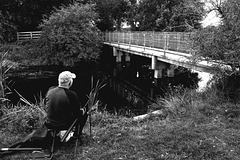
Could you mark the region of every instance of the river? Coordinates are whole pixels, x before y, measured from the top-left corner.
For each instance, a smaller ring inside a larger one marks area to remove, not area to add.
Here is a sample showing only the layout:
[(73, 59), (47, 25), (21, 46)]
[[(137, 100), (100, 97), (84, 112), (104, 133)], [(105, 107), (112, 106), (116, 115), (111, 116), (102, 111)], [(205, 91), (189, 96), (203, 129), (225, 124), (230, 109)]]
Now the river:
[[(65, 70), (68, 70), (76, 74), (76, 79), (74, 79), (73, 85), (70, 89), (76, 92), (80, 100), (82, 105), (85, 105), (88, 99), (87, 95), (89, 94), (92, 86), (96, 85), (97, 81), (99, 81), (99, 83), (106, 84), (107, 80), (100, 74), (98, 69), (92, 67), (81, 65), (82, 66), (73, 67), (51, 66), (36, 66), (28, 67), (24, 69), (13, 71), (8, 74), (8, 85), (12, 93), (8, 97), (14, 105), (21, 102), (18, 93), (31, 103), (36, 104), (41, 100), (41, 97), (44, 97), (46, 93), (51, 86), (58, 86), (58, 74)], [(126, 108), (128, 108), (127, 110), (133, 106), (125, 100), (110, 89), (108, 85), (104, 86), (99, 92), (98, 98), (101, 102), (100, 109), (106, 109), (111, 112), (125, 112)], [(95, 82), (92, 85), (92, 79)]]

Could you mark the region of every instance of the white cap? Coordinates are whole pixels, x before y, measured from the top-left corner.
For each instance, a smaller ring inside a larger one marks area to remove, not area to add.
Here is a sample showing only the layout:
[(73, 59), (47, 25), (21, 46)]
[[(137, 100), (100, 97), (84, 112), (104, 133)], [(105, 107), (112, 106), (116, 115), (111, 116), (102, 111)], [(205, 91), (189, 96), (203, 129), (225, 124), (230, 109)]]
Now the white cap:
[(71, 71), (64, 71), (60, 73), (58, 79), (59, 83), (62, 84), (66, 83), (70, 81), (71, 81), (71, 80), (76, 78), (76, 75), (75, 74), (70, 72)]

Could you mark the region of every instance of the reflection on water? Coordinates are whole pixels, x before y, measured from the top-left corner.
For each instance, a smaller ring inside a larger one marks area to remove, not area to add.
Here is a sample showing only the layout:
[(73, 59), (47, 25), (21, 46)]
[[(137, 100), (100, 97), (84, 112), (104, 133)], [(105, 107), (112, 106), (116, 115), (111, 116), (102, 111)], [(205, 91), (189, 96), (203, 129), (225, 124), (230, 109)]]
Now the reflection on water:
[[(77, 78), (75, 79), (71, 90), (75, 91), (79, 97), (82, 105), (85, 105), (88, 99), (87, 95), (89, 94), (91, 87), (91, 78), (94, 74), (96, 78), (100, 75), (95, 74), (97, 70), (93, 71), (86, 67), (79, 67), (71, 68), (55, 67), (52, 68), (48, 67), (31, 67), (31, 68), (20, 72), (14, 73), (12, 75), (9, 79), (11, 82), (9, 86), (12, 90), (14, 89), (21, 94), (24, 98), (33, 103), (39, 103), (40, 97), (44, 97), (48, 89), (52, 86), (58, 86), (58, 74), (64, 70), (68, 70), (76, 74)], [(186, 87), (189, 86), (194, 85), (197, 79), (197, 75), (193, 74), (188, 71), (182, 72), (177, 73), (174, 78), (164, 78), (160, 79), (158, 88), (156, 85), (154, 90), (150, 90), (149, 88), (155, 86), (151, 83), (152, 79), (146, 79), (140, 77), (134, 78), (129, 74), (133, 73), (128, 70), (125, 76), (122, 77), (135, 85), (140, 87), (145, 92), (150, 94), (154, 93), (159, 95), (164, 94), (161, 92), (166, 92), (163, 87), (168, 87), (170, 84), (174, 86), (181, 84)], [(99, 93), (99, 98), (101, 101), (101, 107), (116, 112), (120, 110), (138, 110), (137, 112), (143, 112), (139, 111), (143, 107), (137, 108), (118, 95), (107, 85)], [(211, 76), (211, 75), (204, 73), (198, 72), (198, 77), (202, 80), (199, 84), (199, 90), (203, 90), (205, 85)], [(7, 97), (15, 104), (19, 102), (19, 96), (14, 92)], [(98, 80), (95, 78), (95, 82)]]
[[(19, 95), (13, 91), (15, 90), (18, 92), (26, 99), (30, 102), (35, 103), (39, 103), (40, 97), (44, 97), (48, 89), (52, 86), (58, 86), (58, 74), (64, 70), (68, 70), (76, 74), (77, 77), (74, 80), (73, 87), (72, 85), (71, 90), (75, 91), (79, 97), (82, 105), (85, 105), (88, 99), (87, 95), (89, 94), (92, 84), (92, 77), (94, 73), (90, 71), (77, 68), (66, 68), (50, 70), (46, 68), (42, 70), (36, 67), (35, 69), (21, 71), (21, 74), (15, 74), (17, 73), (12, 74), (9, 78), (10, 84), (9, 82), (9, 86), (13, 92), (7, 97), (13, 102), (11, 103), (17, 104), (20, 100)], [(101, 107), (109, 110), (114, 112), (118, 112), (121, 107), (121, 109), (131, 106), (124, 99), (120, 97), (115, 93), (107, 86), (100, 90), (99, 95), (98, 95), (101, 102)], [(101, 79), (94, 78), (95, 84), (96, 81)]]

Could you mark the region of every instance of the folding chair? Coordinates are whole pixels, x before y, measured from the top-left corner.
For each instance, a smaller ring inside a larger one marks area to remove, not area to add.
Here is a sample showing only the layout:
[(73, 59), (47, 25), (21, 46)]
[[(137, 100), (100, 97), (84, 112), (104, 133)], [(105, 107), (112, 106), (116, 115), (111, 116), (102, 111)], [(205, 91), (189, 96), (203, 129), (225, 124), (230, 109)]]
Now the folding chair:
[[(63, 130), (65, 129), (48, 129), (48, 132), (51, 133), (52, 133), (52, 140), (50, 148), (50, 154), (48, 158), (51, 160), (53, 157), (54, 153), (54, 149), (57, 136), (57, 132), (58, 133)], [(64, 142), (68, 136), (71, 131), (72, 131), (78, 120), (78, 118), (75, 119), (75, 120), (70, 127), (69, 127), (60, 140), (60, 142)], [(79, 138), (79, 130), (77, 131), (78, 135), (77, 135)], [(78, 142), (78, 137), (77, 140)]]
[[(49, 130), (48, 128), (48, 133), (51, 133), (52, 137), (52, 140), (50, 146), (50, 154), (46, 154), (42, 152), (43, 150), (43, 148), (10, 148), (0, 148), (0, 153), (4, 152), (8, 152), (25, 151), (33, 151), (36, 155), (31, 158), (34, 159), (49, 159), (51, 160), (53, 158), (54, 152), (55, 142), (56, 144), (57, 133), (58, 133), (63, 130), (67, 130), (65, 129), (56, 129), (50, 128)], [(60, 142), (64, 142), (68, 136), (69, 134), (73, 129), (77, 122), (79, 117), (74, 120), (74, 121), (64, 134), (60, 140)], [(79, 137), (79, 133), (80, 127), (78, 127), (77, 136), (77, 137)], [(79, 139), (77, 138), (76, 143), (76, 147)], [(1, 153), (0, 155), (1, 157)]]

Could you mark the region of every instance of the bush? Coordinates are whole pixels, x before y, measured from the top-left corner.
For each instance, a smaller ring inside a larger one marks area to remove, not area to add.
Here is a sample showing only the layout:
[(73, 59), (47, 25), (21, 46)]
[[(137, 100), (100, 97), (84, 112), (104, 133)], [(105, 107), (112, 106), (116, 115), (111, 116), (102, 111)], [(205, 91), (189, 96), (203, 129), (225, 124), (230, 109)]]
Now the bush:
[(78, 62), (82, 60), (91, 61), (97, 59), (99, 55), (100, 49), (101, 36), (99, 31), (96, 26), (95, 22), (97, 21), (97, 14), (93, 11), (93, 6), (88, 4), (84, 5), (76, 2), (68, 6), (63, 7), (55, 11), (49, 18), (44, 20), (41, 26), (43, 33), (39, 43), (49, 50), (44, 50), (44, 55), (45, 61), (50, 64), (56, 64), (73, 65)]
[(17, 29), (15, 25), (10, 22), (7, 18), (3, 16), (2, 12), (0, 10), (0, 31), (1, 29), (0, 36), (0, 44), (14, 41), (16, 38), (16, 31)]
[(5, 129), (4, 131), (7, 132), (9, 132), (17, 134), (21, 133), (21, 134), (30, 132), (42, 125), (44, 121), (45, 112), (43, 108), (36, 105), (30, 105), (32, 106), (26, 105), (22, 105), (20, 104), (16, 106), (7, 106), (9, 107), (4, 106), (2, 107), (2, 111), (3, 115), (0, 117), (1, 127)]

